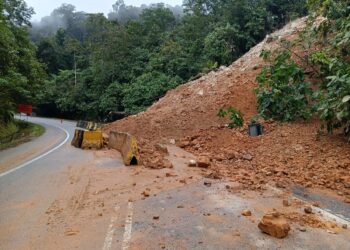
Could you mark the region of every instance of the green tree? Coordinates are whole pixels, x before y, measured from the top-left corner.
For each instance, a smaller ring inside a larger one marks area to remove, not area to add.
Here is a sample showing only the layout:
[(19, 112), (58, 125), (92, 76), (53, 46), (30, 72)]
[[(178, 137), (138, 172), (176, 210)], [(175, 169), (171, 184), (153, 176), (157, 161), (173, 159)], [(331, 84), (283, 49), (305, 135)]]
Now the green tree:
[(45, 75), (41, 65), (37, 60), (35, 54), (35, 46), (30, 42), (27, 30), (30, 23), (29, 20), (34, 11), (30, 8), (28, 8), (25, 2), (21, 0), (6, 0), (0, 2), (0, 55), (1, 61), (0, 66), (0, 122), (10, 122), (11, 115), (11, 111), (15, 110), (17, 104), (23, 102), (33, 102), (35, 99), (35, 95), (42, 83)]

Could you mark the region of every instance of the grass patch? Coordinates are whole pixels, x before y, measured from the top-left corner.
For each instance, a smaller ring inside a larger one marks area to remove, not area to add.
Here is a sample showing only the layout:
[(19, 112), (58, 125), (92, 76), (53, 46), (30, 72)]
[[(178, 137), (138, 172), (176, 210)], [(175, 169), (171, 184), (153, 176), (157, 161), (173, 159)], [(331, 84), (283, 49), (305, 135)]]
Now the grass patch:
[(15, 120), (15, 121), (5, 125), (4, 124), (0, 124), (0, 150), (2, 150), (19, 145), (20, 144), (28, 141), (43, 134), (45, 132), (45, 128), (43, 126), (36, 124), (28, 122), (17, 120)]

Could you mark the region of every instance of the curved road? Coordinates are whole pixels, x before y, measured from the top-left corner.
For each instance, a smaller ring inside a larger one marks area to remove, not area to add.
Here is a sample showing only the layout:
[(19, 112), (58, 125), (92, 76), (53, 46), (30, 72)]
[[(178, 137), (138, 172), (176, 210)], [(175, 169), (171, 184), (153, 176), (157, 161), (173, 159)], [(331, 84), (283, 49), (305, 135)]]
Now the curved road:
[(69, 140), (71, 132), (74, 128), (74, 123), (65, 121), (64, 124), (54, 119), (34, 118), (30, 118), (27, 120), (41, 125), (45, 128), (45, 133), (41, 136), (19, 146), (0, 151), (0, 178), (13, 172), (21, 168), (30, 164), (30, 163), (40, 159), (45, 156), (59, 148), (65, 143)]
[(37, 222), (42, 220), (42, 216), (53, 201), (59, 190), (59, 175), (69, 166), (77, 161), (81, 163), (87, 162), (92, 159), (93, 155), (91, 151), (85, 151), (71, 147), (70, 142), (74, 132), (75, 122), (58, 120), (54, 119), (34, 118), (30, 118), (29, 121), (43, 125), (47, 131), (42, 136), (17, 147), (0, 152), (0, 164), (2, 171), (0, 175), (0, 249), (25, 249), (32, 248), (27, 245), (31, 240), (30, 231), (34, 231), (38, 232), (45, 229), (31, 227), (39, 224)]
[[(268, 191), (263, 195), (250, 192), (246, 194), (233, 193), (226, 191), (226, 184), (233, 185), (222, 181), (207, 180), (213, 184), (205, 187), (199, 169), (187, 167), (187, 163), (193, 156), (174, 146), (169, 146), (169, 159), (174, 165), (174, 169), (149, 170), (142, 168), (124, 167), (118, 152), (112, 150), (86, 151), (74, 148), (70, 144), (75, 125), (73, 122), (31, 117), (30, 121), (42, 124), (47, 129), (43, 136), (17, 147), (0, 152), (0, 250), (73, 249), (100, 250), (124, 249), (292, 249), (350, 249), (350, 232), (346, 230), (333, 235), (324, 230), (308, 227), (306, 232), (297, 231), (298, 224), (292, 224), (293, 230), (287, 238), (280, 240), (261, 233), (257, 227), (257, 222), (265, 212), (275, 208), (284, 210), (279, 193)], [(251, 219), (240, 215), (243, 209), (250, 209), (252, 213)]]

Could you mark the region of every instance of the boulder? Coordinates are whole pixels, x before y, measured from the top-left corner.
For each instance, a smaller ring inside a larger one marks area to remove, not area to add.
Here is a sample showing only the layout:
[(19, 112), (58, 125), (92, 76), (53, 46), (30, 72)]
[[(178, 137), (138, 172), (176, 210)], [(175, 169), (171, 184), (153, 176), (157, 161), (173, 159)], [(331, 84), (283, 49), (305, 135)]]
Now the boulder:
[(252, 214), (250, 210), (243, 210), (241, 213), (241, 215), (246, 216), (251, 216)]
[(192, 159), (192, 160), (189, 161), (188, 164), (189, 167), (196, 167), (197, 166), (197, 162), (196, 161)]
[(204, 168), (208, 168), (210, 165), (210, 161), (209, 157), (205, 156), (202, 156), (198, 157), (197, 163), (197, 167)]
[(263, 232), (277, 238), (283, 238), (287, 236), (289, 231), (290, 231), (290, 226), (286, 219), (283, 217), (277, 212), (273, 212), (271, 213), (265, 214), (262, 219), (258, 225), (259, 229)]

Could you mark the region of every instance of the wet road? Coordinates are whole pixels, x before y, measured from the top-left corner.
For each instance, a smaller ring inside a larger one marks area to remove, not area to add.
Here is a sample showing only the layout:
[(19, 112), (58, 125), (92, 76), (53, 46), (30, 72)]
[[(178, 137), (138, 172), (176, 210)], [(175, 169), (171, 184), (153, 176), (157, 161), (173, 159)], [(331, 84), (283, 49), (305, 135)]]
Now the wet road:
[[(37, 118), (31, 118), (28, 120), (42, 125), (47, 129), (44, 135), (30, 142), (23, 144), (18, 147), (1, 152), (0, 157), (2, 165), (6, 165), (7, 172), (1, 172), (0, 183), (0, 249), (17, 249), (24, 248), (30, 249), (31, 233), (36, 231), (36, 235), (45, 234), (45, 228), (41, 226), (46, 223), (37, 223), (43, 219), (43, 215), (58, 192), (60, 184), (60, 173), (70, 165), (76, 161), (88, 161), (92, 156), (91, 152), (84, 151), (70, 147), (70, 141), (74, 131), (75, 123), (66, 121), (65, 120), (62, 124), (60, 120)], [(49, 154), (45, 155), (46, 152), (50, 152)]]
[[(110, 150), (94, 151), (86, 151), (74, 148), (69, 144), (76, 125), (72, 122), (35, 118), (33, 121), (44, 125), (47, 131), (42, 137), (16, 148), (10, 150), (0, 156), (12, 158), (29, 150), (29, 145), (44, 145), (33, 157), (28, 156), (24, 159), (17, 157), (17, 164), (9, 166), (7, 172), (2, 172), (0, 179), (0, 249), (82, 249), (86, 250), (99, 249), (106, 250), (125, 249), (350, 249), (350, 233), (346, 230), (337, 234), (330, 234), (327, 230), (308, 227), (306, 232), (298, 231), (298, 225), (293, 223), (290, 235), (282, 240), (273, 238), (260, 232), (257, 225), (262, 215), (273, 208), (284, 211), (280, 194), (268, 190), (263, 194), (245, 191), (236, 193), (228, 192), (225, 186), (235, 184), (209, 180), (212, 186), (204, 185), (200, 169), (186, 167), (188, 160), (193, 156), (174, 146), (168, 147), (173, 169), (150, 170), (139, 167), (124, 167), (119, 153)], [(253, 215), (248, 218), (240, 215), (243, 209), (250, 209)], [(52, 152), (30, 163), (32, 159), (48, 150)], [(303, 213), (303, 207), (299, 207), (299, 212)]]

